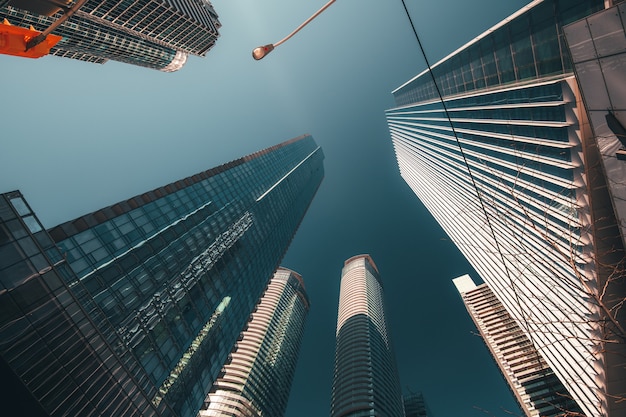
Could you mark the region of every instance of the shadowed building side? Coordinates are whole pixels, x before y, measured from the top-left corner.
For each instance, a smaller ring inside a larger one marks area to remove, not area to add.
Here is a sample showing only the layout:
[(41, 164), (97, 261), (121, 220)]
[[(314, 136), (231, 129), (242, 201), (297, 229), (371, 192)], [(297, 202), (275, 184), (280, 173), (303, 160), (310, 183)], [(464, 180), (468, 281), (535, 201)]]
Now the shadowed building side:
[(433, 417), (425, 401), (423, 394), (420, 392), (411, 392), (408, 394), (403, 396), (403, 401), (405, 413), (405, 417)]

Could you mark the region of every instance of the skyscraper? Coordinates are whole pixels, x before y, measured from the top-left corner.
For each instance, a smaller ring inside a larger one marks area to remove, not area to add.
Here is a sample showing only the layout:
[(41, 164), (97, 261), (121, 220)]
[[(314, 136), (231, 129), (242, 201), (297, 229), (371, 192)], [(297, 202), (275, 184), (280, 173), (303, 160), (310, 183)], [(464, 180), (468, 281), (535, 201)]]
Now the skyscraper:
[(399, 381), (394, 354), (388, 330), (383, 298), (383, 288), (378, 269), (369, 255), (357, 255), (345, 261), (342, 273), (336, 335), (336, 346), (331, 405), (331, 417), (386, 416), (403, 416), (403, 406)]
[(464, 275), (453, 280), (470, 315), (520, 406), (527, 417), (566, 417), (572, 415), (582, 415), (582, 412), (574, 400), (520, 327), (506, 311), (487, 284), (476, 285), (469, 275)]
[(536, 0), (454, 52), (398, 88), (393, 93), (397, 106), (386, 113), (401, 175), (528, 336), (587, 416), (619, 416), (625, 414), (626, 376), (623, 369), (624, 341), (624, 311), (618, 308), (624, 297), (623, 245), (596, 142), (590, 126), (562, 27), (604, 9), (604, 0)]
[(19, 191), (3, 194), (0, 200), (0, 350), (2, 381), (12, 390), (10, 394), (23, 396), (40, 415), (195, 416), (271, 277), (276, 270), (323, 177), (323, 154), (310, 135), (304, 135), (113, 205), (45, 231)]
[[(63, 37), (51, 51), (51, 55), (66, 57), (97, 63), (104, 63), (109, 59), (168, 72), (176, 71), (184, 65), (189, 54), (203, 56), (213, 47), (219, 35), (218, 30), (221, 26), (216, 13), (209, 0), (135, 0), (123, 2), (112, 0), (87, 0), (69, 20), (59, 26), (52, 33)], [(32, 25), (37, 31), (43, 31), (60, 17), (59, 8), (41, 8), (47, 2), (35, 0), (0, 0), (0, 20), (6, 18), (11, 24), (26, 27)]]
[(403, 400), (405, 415), (405, 417), (433, 417), (429, 411), (425, 401), (422, 393), (418, 392), (412, 392), (408, 394), (403, 396)]
[(277, 270), (249, 320), (247, 329), (243, 331), (231, 355), (230, 363), (225, 365), (222, 374), (215, 383), (200, 413), (200, 417), (223, 417), (266, 416), (279, 417), (284, 415), (295, 370), (306, 318), (309, 308), (309, 302), (301, 275), (282, 267)]

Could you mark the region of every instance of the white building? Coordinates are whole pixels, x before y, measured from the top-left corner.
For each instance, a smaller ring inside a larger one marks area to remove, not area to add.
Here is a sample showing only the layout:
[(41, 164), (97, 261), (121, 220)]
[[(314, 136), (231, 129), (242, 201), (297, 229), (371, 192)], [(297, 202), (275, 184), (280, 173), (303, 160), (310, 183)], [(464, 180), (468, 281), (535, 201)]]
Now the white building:
[(301, 275), (284, 267), (279, 267), (256, 307), (230, 356), (230, 362), (223, 367), (222, 374), (214, 384), (203, 407), (199, 413), (199, 417), (252, 417), (271, 416), (280, 417), (285, 413), (304, 330), (305, 320), (309, 310), (309, 302)]
[(345, 261), (342, 273), (336, 334), (336, 346), (330, 417), (357, 417), (374, 416), (403, 417), (404, 413), (401, 392), (394, 354), (385, 314), (383, 288), (379, 272), (372, 258), (368, 255), (357, 255)]
[(563, 417), (577, 413), (582, 413), (580, 409), (541, 355), (534, 347), (525, 332), (509, 314), (487, 284), (476, 285), (468, 274), (452, 280), (459, 292), (468, 312), (520, 406), (527, 417)]
[[(604, 165), (594, 136), (562, 27), (605, 9), (604, 0), (536, 0), (454, 52), (394, 91), (396, 107), (387, 111), (387, 119), (401, 175), (513, 317), (588, 416), (626, 416), (626, 371), (624, 367), (624, 309), (615, 308), (624, 297), (623, 240), (613, 206), (619, 206), (608, 191)], [(611, 75), (621, 74), (621, 91), (626, 77), (626, 65), (617, 65)], [(614, 113), (626, 126), (626, 114), (613, 107)], [(607, 13), (617, 13), (624, 20), (623, 8), (614, 7)], [(580, 44), (584, 34), (576, 32)], [(615, 164), (615, 151), (610, 162)]]

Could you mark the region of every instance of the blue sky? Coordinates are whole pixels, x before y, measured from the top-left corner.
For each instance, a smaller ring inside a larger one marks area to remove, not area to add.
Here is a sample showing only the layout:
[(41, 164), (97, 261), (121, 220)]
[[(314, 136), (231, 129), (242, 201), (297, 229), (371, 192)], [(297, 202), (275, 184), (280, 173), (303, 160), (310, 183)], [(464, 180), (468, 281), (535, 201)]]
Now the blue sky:
[[(325, 1), (249, 0), (212, 1), (223, 25), (219, 41), (205, 58), (191, 57), (181, 71), (169, 74), (113, 62), (97, 65), (53, 57), (30, 60), (0, 55), (2, 103), (0, 115), (0, 193), (19, 188), (48, 227), (304, 133), (311, 133), (326, 153), (326, 177), (282, 265), (303, 274), (312, 305), (286, 417), (322, 417), (329, 411), (340, 273), (344, 260), (359, 253), (370, 253), (380, 270), (385, 285), (388, 315), (403, 387), (423, 392), (434, 417), (509, 416), (520, 412), (463, 307), (451, 279), (473, 270), (399, 176), (383, 111), (394, 106), (391, 91), (426, 68), (401, 1), (341, 0), (259, 63), (250, 58), (253, 47), (280, 40), (323, 5)], [(407, 6), (432, 64), (526, 4), (518, 0), (431, 1), (407, 0)]]

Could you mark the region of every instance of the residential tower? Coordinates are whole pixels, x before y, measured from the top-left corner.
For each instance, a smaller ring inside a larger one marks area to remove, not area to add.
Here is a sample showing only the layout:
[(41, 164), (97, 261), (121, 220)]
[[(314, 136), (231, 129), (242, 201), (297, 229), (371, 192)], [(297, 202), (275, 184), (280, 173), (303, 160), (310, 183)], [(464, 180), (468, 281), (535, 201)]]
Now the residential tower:
[(345, 261), (342, 271), (336, 335), (336, 345), (331, 406), (331, 417), (387, 416), (392, 417), (400, 417), (404, 415), (401, 392), (394, 354), (385, 313), (383, 287), (379, 272), (370, 255), (357, 255)]
[(309, 302), (302, 277), (297, 273), (281, 266), (273, 277), (248, 321), (247, 327), (241, 334), (231, 354), (229, 362), (223, 367), (222, 374), (214, 384), (198, 416), (202, 417), (284, 416), (296, 366), (306, 318), (309, 310)]
[(467, 310), (522, 410), (527, 417), (552, 417), (583, 416), (582, 412), (576, 403), (522, 329), (511, 317), (486, 283), (477, 286), (468, 274), (452, 280), (461, 296)]

